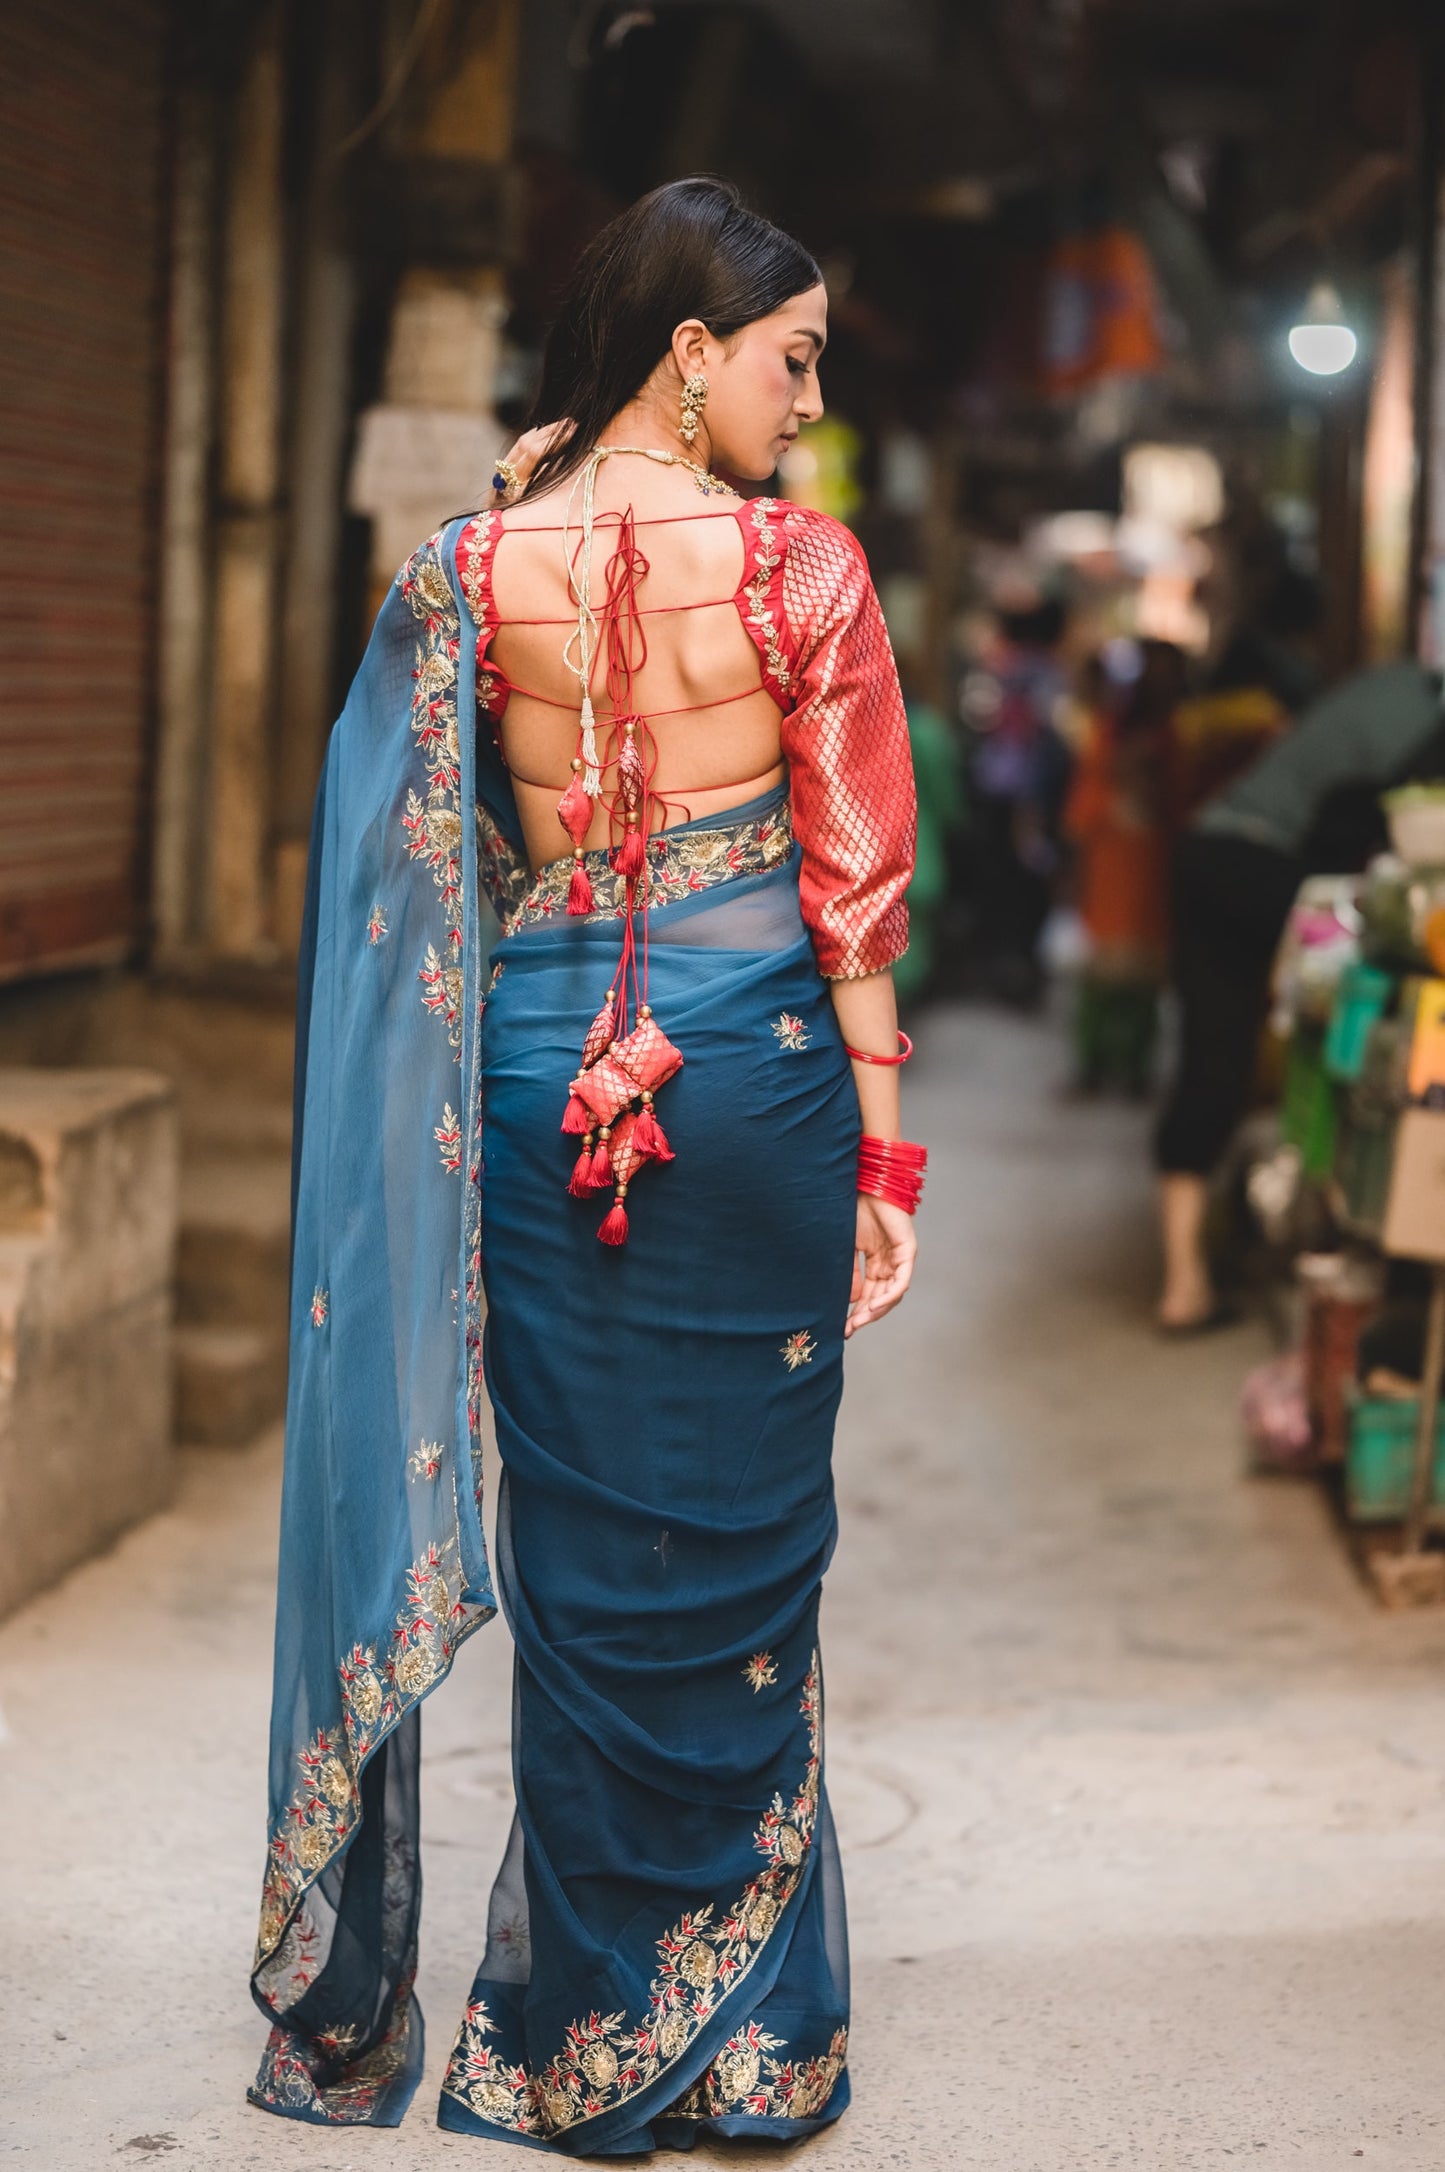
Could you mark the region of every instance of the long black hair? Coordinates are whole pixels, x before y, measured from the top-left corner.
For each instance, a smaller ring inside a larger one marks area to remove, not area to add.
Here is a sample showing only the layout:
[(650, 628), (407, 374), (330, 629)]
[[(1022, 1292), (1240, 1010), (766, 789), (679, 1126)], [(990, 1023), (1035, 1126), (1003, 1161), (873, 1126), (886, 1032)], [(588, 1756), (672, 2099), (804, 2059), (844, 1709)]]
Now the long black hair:
[(744, 205), (738, 191), (725, 180), (699, 175), (668, 183), (641, 198), (600, 231), (580, 258), (546, 342), (540, 388), (528, 422), (531, 427), (570, 417), (577, 426), (568, 441), (539, 460), (524, 494), (534, 496), (578, 468), (612, 417), (637, 395), (669, 348), (677, 324), (696, 317), (721, 341), (822, 282), (818, 266), (801, 244)]

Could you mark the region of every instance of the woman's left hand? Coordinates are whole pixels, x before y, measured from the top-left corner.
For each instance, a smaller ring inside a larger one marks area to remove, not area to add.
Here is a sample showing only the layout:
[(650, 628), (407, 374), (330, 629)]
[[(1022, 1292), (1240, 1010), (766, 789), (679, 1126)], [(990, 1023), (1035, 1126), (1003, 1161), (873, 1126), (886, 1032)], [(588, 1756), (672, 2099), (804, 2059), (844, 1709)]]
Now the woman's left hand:
[(913, 1218), (900, 1207), (870, 1195), (858, 1195), (856, 1244), (850, 1312), (845, 1325), (845, 1339), (894, 1308), (909, 1288), (918, 1246)]
[[(565, 441), (576, 426), (568, 417), (558, 422), (534, 428), (523, 433), (501, 458), (516, 474), (519, 486), (524, 488), (541, 458), (556, 443)], [(494, 503), (504, 503), (502, 494), (493, 491)]]

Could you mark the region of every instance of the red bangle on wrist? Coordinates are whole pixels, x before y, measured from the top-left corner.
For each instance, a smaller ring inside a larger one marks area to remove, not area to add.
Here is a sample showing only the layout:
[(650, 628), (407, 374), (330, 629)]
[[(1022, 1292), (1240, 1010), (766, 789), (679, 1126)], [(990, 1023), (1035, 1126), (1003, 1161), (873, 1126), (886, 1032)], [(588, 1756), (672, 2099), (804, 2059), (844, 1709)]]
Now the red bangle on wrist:
[(845, 1044), (845, 1052), (852, 1060), (870, 1065), (899, 1066), (908, 1061), (913, 1052), (913, 1045), (908, 1035), (899, 1028), (898, 1033), (899, 1050), (896, 1054), (880, 1055), (859, 1050)]
[(861, 1195), (880, 1197), (913, 1215), (921, 1196), (928, 1157), (926, 1148), (911, 1142), (887, 1139), (867, 1134), (860, 1137), (857, 1188)]

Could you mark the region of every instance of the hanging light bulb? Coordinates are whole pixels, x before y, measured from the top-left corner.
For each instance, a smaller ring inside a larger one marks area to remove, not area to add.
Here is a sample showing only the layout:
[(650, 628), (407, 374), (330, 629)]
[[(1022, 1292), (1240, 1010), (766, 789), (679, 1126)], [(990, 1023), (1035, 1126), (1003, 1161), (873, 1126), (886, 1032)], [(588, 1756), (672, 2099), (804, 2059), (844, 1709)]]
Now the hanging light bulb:
[(1338, 290), (1328, 280), (1319, 280), (1312, 287), (1306, 302), (1303, 318), (1290, 329), (1288, 343), (1292, 357), (1299, 366), (1315, 376), (1337, 375), (1348, 367), (1356, 355), (1358, 343), (1355, 332), (1343, 321), (1343, 308)]

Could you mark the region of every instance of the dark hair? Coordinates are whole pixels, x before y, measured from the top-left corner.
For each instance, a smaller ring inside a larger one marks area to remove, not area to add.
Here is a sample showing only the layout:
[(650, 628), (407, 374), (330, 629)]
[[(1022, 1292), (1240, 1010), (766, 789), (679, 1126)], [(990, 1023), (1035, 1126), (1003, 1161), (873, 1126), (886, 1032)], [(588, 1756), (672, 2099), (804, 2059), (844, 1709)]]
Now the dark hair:
[(669, 348), (677, 324), (697, 317), (722, 341), (822, 282), (817, 264), (798, 242), (744, 206), (738, 191), (726, 180), (692, 176), (657, 188), (616, 217), (592, 240), (576, 267), (545, 345), (540, 387), (528, 423), (532, 427), (570, 416), (577, 427), (568, 441), (539, 460), (524, 494), (534, 495), (576, 470), (611, 418), (639, 392)]

